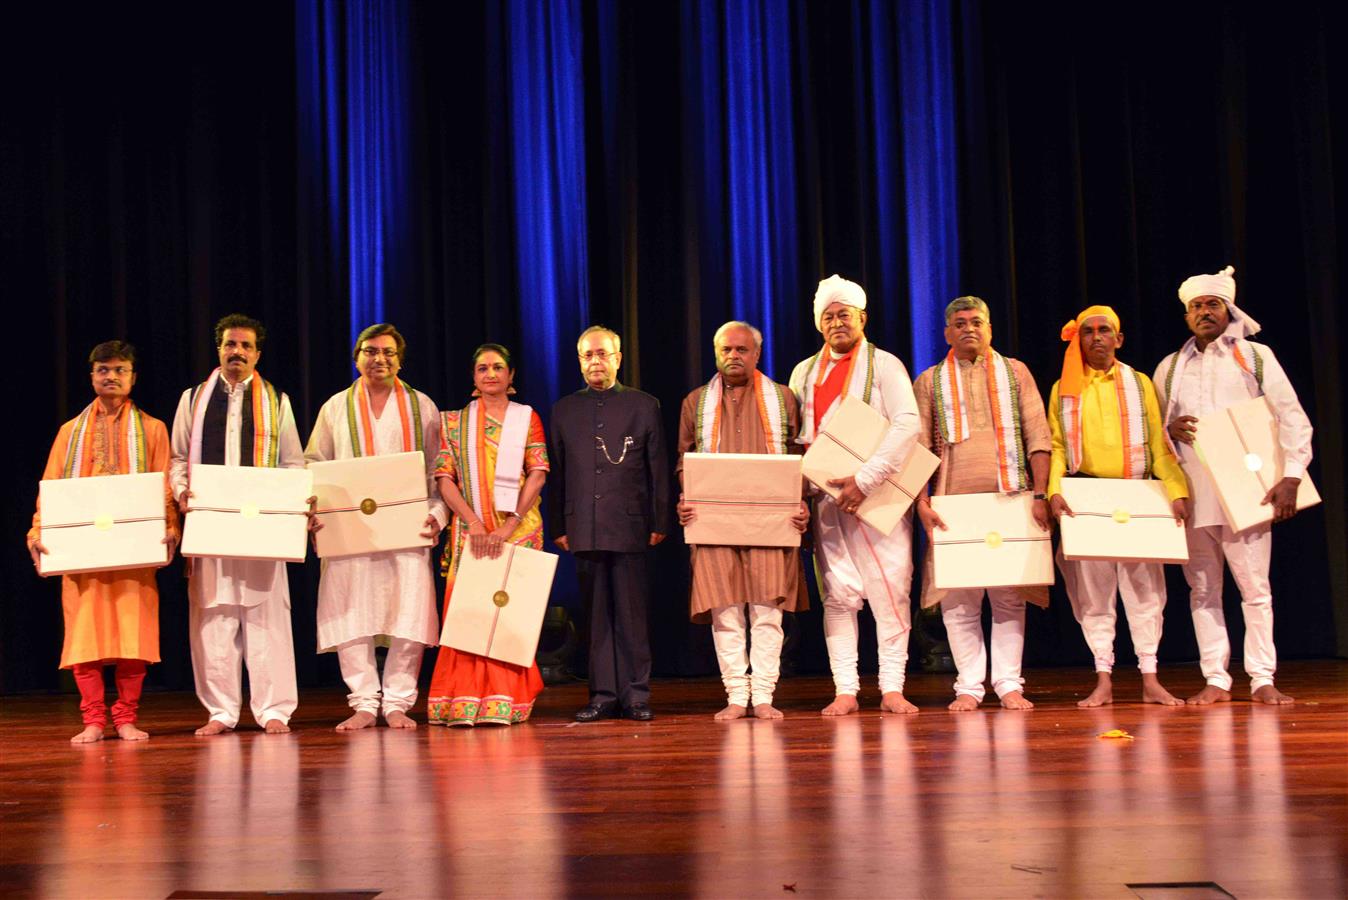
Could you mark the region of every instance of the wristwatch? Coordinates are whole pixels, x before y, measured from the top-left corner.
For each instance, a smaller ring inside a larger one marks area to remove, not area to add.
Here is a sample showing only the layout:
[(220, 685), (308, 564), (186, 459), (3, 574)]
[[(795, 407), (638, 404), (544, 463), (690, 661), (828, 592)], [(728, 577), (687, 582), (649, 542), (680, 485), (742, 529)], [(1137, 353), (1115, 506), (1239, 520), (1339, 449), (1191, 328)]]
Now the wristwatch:
[(1047, 499), (1045, 494), (1037, 492), (1033, 494), (1033, 499), (1041, 501)]

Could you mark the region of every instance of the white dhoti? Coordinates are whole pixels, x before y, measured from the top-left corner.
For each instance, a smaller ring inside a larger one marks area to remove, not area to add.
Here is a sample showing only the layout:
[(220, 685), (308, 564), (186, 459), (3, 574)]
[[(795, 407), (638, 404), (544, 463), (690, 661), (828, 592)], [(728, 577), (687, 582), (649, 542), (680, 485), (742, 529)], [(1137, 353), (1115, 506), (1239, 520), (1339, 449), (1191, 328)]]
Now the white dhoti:
[[(438, 644), (439, 634), (429, 549), (411, 549), (324, 561), (318, 596), (317, 633), (319, 652), (337, 651), (342, 675), (349, 690), (348, 701), (353, 710), (370, 712), (407, 711), (417, 698), (417, 675), (425, 645)], [(387, 645), (382, 688), (376, 662), (375, 645)]]
[(757, 604), (738, 604), (712, 610), (712, 636), (729, 704), (741, 706), (771, 704), (779, 674), (781, 649), (783, 644), (783, 612), (779, 608)]
[(418, 695), (417, 682), (425, 643), (390, 638), (381, 681), (377, 665), (374, 638), (355, 639), (337, 649), (340, 671), (349, 690), (348, 704), (354, 711), (387, 716), (392, 712), (407, 712), (415, 703)]
[[(968, 695), (981, 702), (985, 694), (984, 681), (988, 674), (988, 658), (982, 625), (982, 602), (985, 591), (981, 589), (947, 590), (940, 602), (949, 644), (958, 673), (954, 688), (956, 695)], [(994, 692), (1000, 698), (1009, 693), (1023, 690), (1024, 680), (1021, 674), (1025, 624), (1025, 599), (1013, 588), (987, 588), (992, 614), (991, 643), (991, 679)]]
[(886, 537), (853, 515), (841, 511), (830, 497), (820, 496), (815, 506), (816, 557), (823, 595), (825, 638), (837, 695), (855, 695), (859, 692), (857, 615), (866, 600), (876, 621), (880, 692), (903, 693), (910, 627), (910, 592), (913, 569), (911, 549), (912, 527), (909, 515)]
[(242, 666), (247, 665), (251, 713), (260, 726), (273, 719), (287, 724), (298, 703), (288, 581), (284, 562), (199, 558), (192, 561), (194, 571), (189, 582), (189, 626), (191, 654), (197, 695), (212, 719), (233, 728), (239, 721), (242, 704)]
[(1069, 561), (1064, 559), (1059, 549), (1058, 562), (1073, 611), (1094, 658), (1096, 673), (1109, 673), (1113, 670), (1116, 615), (1116, 598), (1121, 595), (1140, 671), (1145, 675), (1157, 672), (1157, 651), (1162, 631), (1166, 591), (1163, 568), (1159, 563), (1100, 561)]
[(1187, 528), (1190, 561), (1182, 568), (1190, 589), (1190, 604), (1202, 672), (1207, 683), (1229, 691), (1234, 683), (1228, 671), (1231, 652), (1223, 608), (1223, 560), (1229, 567), (1240, 592), (1245, 626), (1244, 667), (1251, 680), (1251, 691), (1273, 684), (1277, 661), (1273, 637), (1273, 612), (1269, 569), (1271, 553), (1271, 527), (1265, 526), (1236, 535), (1226, 525)]

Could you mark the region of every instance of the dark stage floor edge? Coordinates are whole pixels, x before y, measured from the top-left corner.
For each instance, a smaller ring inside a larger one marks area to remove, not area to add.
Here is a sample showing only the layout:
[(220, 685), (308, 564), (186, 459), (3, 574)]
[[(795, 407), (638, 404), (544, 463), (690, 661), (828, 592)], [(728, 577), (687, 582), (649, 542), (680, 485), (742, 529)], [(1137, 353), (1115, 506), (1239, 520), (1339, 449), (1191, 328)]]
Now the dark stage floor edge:
[[(860, 713), (837, 720), (817, 715), (832, 693), (827, 678), (784, 680), (776, 697), (786, 719), (712, 722), (724, 698), (716, 680), (656, 682), (656, 721), (574, 724), (569, 716), (586, 698), (581, 684), (545, 690), (530, 725), (335, 734), (346, 707), (339, 691), (305, 693), (291, 735), (265, 736), (250, 723), (223, 737), (193, 737), (204, 716), (191, 694), (148, 694), (141, 710), (149, 741), (69, 745), (80, 724), (74, 696), (15, 696), (0, 700), (0, 892), (9, 897), (256, 897), (279, 891), (318, 896), (440, 897), (633, 895), (723, 897), (1145, 897), (1329, 898), (1348, 895), (1348, 661), (1284, 663), (1278, 684), (1298, 701), (1280, 708), (1252, 705), (1245, 694), (1210, 708), (1140, 705), (1137, 672), (1119, 672), (1114, 707), (1076, 709), (1093, 676), (1083, 669), (1028, 672), (1033, 711), (946, 712), (950, 676), (914, 675), (907, 693), (922, 709), (917, 716), (880, 714), (872, 677)], [(1179, 695), (1201, 687), (1196, 666), (1163, 668), (1162, 679)], [(1100, 737), (1117, 728), (1131, 738)]]

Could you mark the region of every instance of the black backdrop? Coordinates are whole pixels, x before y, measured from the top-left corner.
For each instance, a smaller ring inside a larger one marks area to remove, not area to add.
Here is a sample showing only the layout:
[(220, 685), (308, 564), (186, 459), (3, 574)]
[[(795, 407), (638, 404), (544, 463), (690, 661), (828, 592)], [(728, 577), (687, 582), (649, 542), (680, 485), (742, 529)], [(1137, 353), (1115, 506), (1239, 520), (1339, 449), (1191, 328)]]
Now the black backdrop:
[[(1124, 318), (1125, 356), (1145, 372), (1186, 337), (1174, 289), (1184, 276), (1235, 264), (1242, 304), (1261, 320), (1317, 428), (1314, 476), (1327, 502), (1277, 530), (1274, 570), (1278, 645), (1284, 658), (1348, 654), (1348, 578), (1345, 567), (1342, 317), (1338, 307), (1348, 205), (1348, 82), (1332, 42), (1342, 18), (1327, 3), (1274, 12), (1264, 5), (1145, 4), (1095, 11), (1072, 5), (963, 3), (954, 6), (961, 289), (991, 302), (998, 348), (1027, 361), (1046, 394), (1062, 357), (1057, 328), (1087, 302), (1111, 303)], [(0, 608), (0, 691), (53, 688), (61, 634), (58, 584), (36, 579), (21, 545), (48, 445), (60, 424), (88, 401), (85, 355), (96, 341), (123, 336), (142, 348), (137, 402), (169, 422), (178, 393), (213, 366), (210, 323), (235, 309), (261, 317), (270, 329), (261, 369), (291, 396), (303, 438), (321, 401), (350, 380), (344, 271), (298, 153), (294, 10), (285, 3), (227, 5), (65, 5), (7, 15), (0, 150), (0, 278), (15, 406), (7, 452)], [(412, 342), (405, 376), (446, 408), (466, 400), (468, 351), (486, 338), (516, 346), (530, 303), (517, 289), (501, 104), (505, 88), (496, 5), (422, 3), (411, 7), (413, 239), (401, 248), (387, 315)], [(629, 334), (623, 378), (661, 397), (672, 435), (680, 397), (710, 373), (707, 339), (730, 310), (712, 272), (684, 252), (699, 221), (687, 207), (688, 127), (681, 109), (680, 7), (671, 3), (618, 4), (620, 97), (602, 116), (594, 74), (597, 4), (585, 2), (586, 119), (588, 172), (591, 314)], [(777, 305), (798, 336), (768, 348), (779, 376), (813, 349), (807, 306), (816, 279), (837, 270), (866, 284), (875, 273), (875, 165), (853, 139), (860, 119), (850, 37), (871, 22), (863, 4), (791, 2), (795, 63), (810, 74), (796, 104), (801, 284)], [(686, 625), (686, 556), (677, 535), (656, 553), (652, 624), (658, 675), (714, 672), (708, 633)], [(179, 563), (160, 574), (162, 665), (152, 669), (152, 685), (190, 688), (184, 584)], [(1049, 612), (1030, 611), (1027, 664), (1086, 664), (1088, 655), (1059, 588)], [(337, 683), (334, 661), (313, 655), (316, 563), (291, 567), (297, 658), (303, 685)], [(1174, 569), (1162, 659), (1195, 658), (1182, 580)], [(826, 671), (818, 609), (798, 618), (797, 669)], [(875, 308), (872, 321), (910, 361), (908, 309)], [(528, 386), (529, 357), (571, 351), (570, 347), (521, 347), (523, 399), (545, 410), (553, 399)]]

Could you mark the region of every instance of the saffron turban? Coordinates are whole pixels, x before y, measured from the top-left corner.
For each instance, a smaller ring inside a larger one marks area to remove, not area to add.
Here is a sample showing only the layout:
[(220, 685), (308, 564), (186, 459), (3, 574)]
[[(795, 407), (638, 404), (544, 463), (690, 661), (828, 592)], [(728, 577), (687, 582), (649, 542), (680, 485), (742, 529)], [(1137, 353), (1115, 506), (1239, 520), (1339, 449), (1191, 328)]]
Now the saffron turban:
[(1081, 326), (1089, 319), (1096, 317), (1105, 317), (1117, 332), (1121, 330), (1119, 316), (1110, 306), (1094, 305), (1085, 309), (1073, 320), (1066, 323), (1061, 330), (1061, 339), (1067, 343), (1059, 386), (1059, 395), (1079, 397), (1084, 386), (1084, 367), (1081, 355), (1078, 333)]

